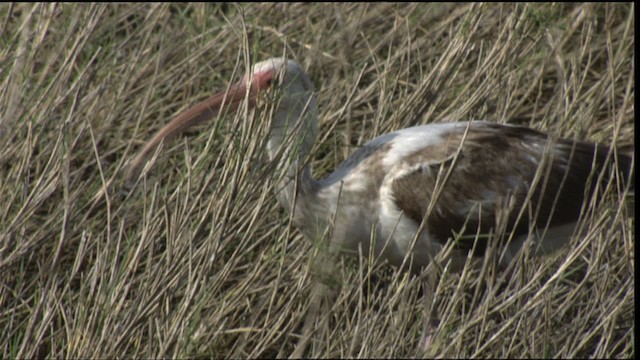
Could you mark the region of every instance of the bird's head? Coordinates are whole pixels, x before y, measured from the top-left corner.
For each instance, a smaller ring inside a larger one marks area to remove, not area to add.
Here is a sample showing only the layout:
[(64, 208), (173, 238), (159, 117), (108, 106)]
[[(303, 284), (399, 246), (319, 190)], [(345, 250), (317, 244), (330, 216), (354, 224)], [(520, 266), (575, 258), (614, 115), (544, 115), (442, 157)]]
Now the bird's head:
[(315, 89), (311, 81), (303, 69), (296, 61), (279, 58), (272, 58), (255, 64), (252, 69), (252, 80), (246, 74), (237, 84), (241, 92), (247, 90), (242, 88), (245, 84), (249, 89), (249, 99), (252, 100), (258, 98), (264, 94), (275, 92), (279, 94), (278, 99), (283, 106), (291, 106), (298, 102), (308, 99)]
[(246, 97), (250, 108), (262, 103), (276, 100), (281, 107), (290, 107), (302, 102), (306, 102), (314, 91), (314, 86), (305, 72), (297, 62), (280, 58), (272, 58), (255, 64), (249, 74), (245, 74), (239, 81), (232, 85), (227, 90), (214, 95), (193, 107), (199, 107), (211, 110), (219, 110), (223, 105), (228, 106), (230, 110), (236, 110)]
[[(315, 138), (317, 130), (316, 120), (317, 116), (317, 103), (315, 97), (313, 84), (303, 69), (296, 61), (279, 58), (273, 58), (255, 64), (252, 69), (252, 80), (245, 75), (238, 83), (240, 87), (246, 83), (249, 88), (249, 107), (258, 104), (275, 107), (271, 121), (271, 134), (269, 144), (269, 155), (273, 158), (279, 146), (283, 143), (288, 143), (286, 137), (290, 136), (291, 140), (299, 139), (304, 153), (308, 152)], [(241, 88), (240, 93), (244, 92)]]

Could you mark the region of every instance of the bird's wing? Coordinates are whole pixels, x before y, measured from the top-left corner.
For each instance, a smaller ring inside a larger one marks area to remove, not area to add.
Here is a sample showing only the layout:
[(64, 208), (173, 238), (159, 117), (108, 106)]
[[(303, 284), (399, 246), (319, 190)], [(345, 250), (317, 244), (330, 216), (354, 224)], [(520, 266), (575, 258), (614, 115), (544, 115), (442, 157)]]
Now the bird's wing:
[[(584, 199), (594, 190), (591, 179), (592, 170), (600, 171), (607, 162), (608, 147), (589, 143), (558, 139), (552, 139), (543, 133), (527, 128), (486, 123), (471, 123), (468, 129), (464, 127), (452, 127), (441, 135), (441, 141), (437, 142), (430, 140), (428, 145), (402, 158), (401, 165), (403, 170), (389, 173), (393, 177), (390, 185), (396, 206), (409, 218), (419, 224), (424, 220), (430, 235), (438, 241), (444, 242), (451, 238), (458, 237), (458, 247), (470, 249), (476, 239), (488, 239), (488, 236), (477, 236), (506, 230), (505, 234), (525, 235), (532, 226), (539, 227), (563, 225), (578, 220)], [(481, 251), (486, 245), (484, 241), (475, 247)]]

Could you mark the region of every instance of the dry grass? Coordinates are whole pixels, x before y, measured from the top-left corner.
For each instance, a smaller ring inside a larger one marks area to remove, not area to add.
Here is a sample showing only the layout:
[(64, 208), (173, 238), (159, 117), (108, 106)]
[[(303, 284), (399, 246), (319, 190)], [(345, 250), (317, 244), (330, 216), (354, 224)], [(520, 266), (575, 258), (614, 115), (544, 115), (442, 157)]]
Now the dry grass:
[[(199, 134), (170, 143), (136, 191), (123, 191), (123, 169), (143, 142), (178, 112), (229, 83), (253, 61), (284, 54), (297, 60), (308, 70), (318, 89), (321, 135), (314, 156), (315, 176), (324, 176), (359, 145), (384, 132), (422, 123), (477, 119), (526, 125), (562, 136), (632, 146), (634, 129), (634, 6), (629, 4), (542, 5), (316, 4), (187, 5), (183, 4), (92, 5), (4, 4), (0, 6), (0, 242), (0, 353), (3, 358), (49, 357), (68, 358), (161, 357), (257, 357), (288, 356), (297, 342), (310, 291), (310, 254), (313, 249), (290, 224), (274, 200), (271, 168), (262, 155), (264, 127), (241, 115), (204, 126)], [(436, 296), (441, 324), (427, 355), (420, 351), (425, 313), (422, 279), (384, 267), (371, 267), (365, 258), (347, 260), (342, 269), (342, 282), (325, 331), (315, 334), (306, 355), (320, 357), (634, 357), (634, 218), (627, 216), (621, 200), (613, 195), (591, 204), (583, 220), (588, 234), (551, 258), (525, 258), (515, 264), (513, 275), (499, 286), (494, 273), (468, 269), (458, 274), (445, 271)]]

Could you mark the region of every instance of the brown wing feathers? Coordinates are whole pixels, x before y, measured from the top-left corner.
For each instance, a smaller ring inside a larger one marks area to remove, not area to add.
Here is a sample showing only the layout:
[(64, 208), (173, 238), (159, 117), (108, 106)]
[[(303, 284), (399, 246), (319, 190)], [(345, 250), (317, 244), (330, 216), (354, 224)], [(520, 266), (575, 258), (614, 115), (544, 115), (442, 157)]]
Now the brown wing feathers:
[[(462, 141), (461, 150), (456, 159), (436, 164), (425, 161), (424, 166), (392, 182), (397, 206), (410, 218), (420, 224), (425, 218), (430, 235), (443, 242), (464, 230), (465, 237), (457, 244), (462, 248), (471, 249), (477, 233), (488, 234), (496, 229), (496, 214), (500, 211), (508, 211), (505, 230), (519, 235), (527, 233), (531, 225), (540, 227), (560, 225), (578, 220), (584, 200), (593, 193), (599, 173), (606, 167), (612, 169), (615, 163), (626, 179), (632, 171), (630, 156), (618, 153), (616, 163), (606, 146), (562, 139), (554, 140), (544, 134), (528, 128), (510, 127), (484, 123), (482, 127), (472, 127), (462, 143), (463, 131), (451, 133), (446, 152), (455, 153)], [(434, 194), (438, 172), (445, 175), (452, 165), (451, 172), (439, 194)], [(432, 212), (427, 215), (429, 199), (438, 195)], [(477, 251), (485, 249), (487, 237), (478, 237), (483, 243), (477, 245)], [(425, 158), (429, 157), (429, 148), (419, 150)], [(525, 211), (518, 220), (518, 213), (526, 202)], [(413, 161), (419, 161), (420, 154), (413, 154)], [(510, 210), (504, 207), (511, 201)]]

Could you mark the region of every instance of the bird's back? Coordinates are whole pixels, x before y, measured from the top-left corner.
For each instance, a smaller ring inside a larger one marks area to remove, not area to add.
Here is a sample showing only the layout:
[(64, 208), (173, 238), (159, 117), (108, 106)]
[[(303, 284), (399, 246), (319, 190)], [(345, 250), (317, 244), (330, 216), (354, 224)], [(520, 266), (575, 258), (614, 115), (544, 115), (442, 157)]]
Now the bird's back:
[[(598, 189), (598, 184), (606, 181), (614, 168), (620, 172), (620, 179), (633, 181), (632, 159), (629, 155), (610, 151), (609, 146), (563, 139), (554, 139), (540, 132), (528, 128), (480, 122), (427, 125), (405, 129), (376, 138), (358, 150), (338, 168), (336, 172), (321, 182), (325, 198), (340, 197), (338, 211), (346, 220), (343, 226), (347, 241), (369, 244), (372, 234), (362, 226), (375, 226), (380, 230), (373, 235), (391, 240), (382, 253), (383, 257), (399, 258), (411, 250), (409, 245), (424, 220), (423, 231), (428, 238), (414, 246), (427, 246), (428, 242), (443, 244), (457, 236), (459, 248), (483, 250), (489, 237), (476, 235), (494, 233), (499, 229), (517, 236), (525, 235), (536, 227), (559, 227), (576, 221), (580, 215), (583, 204)], [(349, 227), (355, 227), (358, 231), (349, 231)]]

